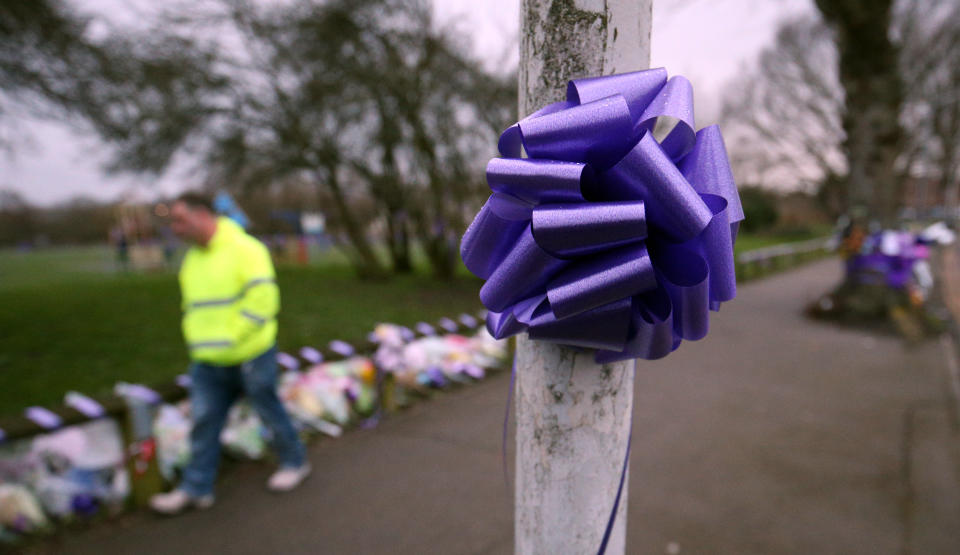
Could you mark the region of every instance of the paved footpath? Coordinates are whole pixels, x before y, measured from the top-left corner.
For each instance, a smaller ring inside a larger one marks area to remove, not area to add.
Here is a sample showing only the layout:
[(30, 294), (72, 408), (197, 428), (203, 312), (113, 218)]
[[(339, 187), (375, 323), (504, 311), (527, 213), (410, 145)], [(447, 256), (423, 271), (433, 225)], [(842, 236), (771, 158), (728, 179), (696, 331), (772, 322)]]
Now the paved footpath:
[[(960, 553), (960, 463), (957, 431), (951, 427), (946, 351), (938, 340), (907, 348), (899, 339), (807, 321), (801, 308), (840, 279), (839, 261), (828, 260), (741, 287), (739, 299), (724, 306), (706, 340), (686, 344), (665, 360), (637, 365), (628, 526), (628, 553), (833, 554)], [(500, 430), (509, 379), (503, 372), (481, 384), (453, 392), (388, 419), (373, 431), (352, 431), (339, 440), (317, 442), (309, 449), (315, 475), (299, 490), (283, 496), (270, 495), (263, 486), (270, 468), (262, 464), (232, 465), (222, 481), (215, 508), (173, 519), (137, 514), (34, 546), (34, 552), (93, 553), (240, 553), (483, 554), (512, 552), (512, 511), (500, 467)]]

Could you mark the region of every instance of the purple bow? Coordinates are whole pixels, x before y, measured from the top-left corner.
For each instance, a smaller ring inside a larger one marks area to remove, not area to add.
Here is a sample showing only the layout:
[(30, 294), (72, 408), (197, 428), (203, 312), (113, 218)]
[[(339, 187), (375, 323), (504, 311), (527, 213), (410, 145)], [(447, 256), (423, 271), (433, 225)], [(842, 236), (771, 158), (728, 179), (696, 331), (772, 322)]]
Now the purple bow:
[(846, 263), (846, 271), (848, 278), (860, 283), (875, 284), (884, 284), (891, 288), (902, 289), (910, 282), (916, 261), (927, 258), (928, 253), (925, 247), (917, 248), (917, 239), (911, 234), (903, 232), (882, 231), (868, 237), (861, 252), (848, 259)]
[[(493, 337), (502, 338), (527, 330), (531, 338), (598, 350), (596, 360), (601, 363), (632, 358), (658, 359), (675, 350), (683, 339), (698, 340), (708, 333), (709, 312), (735, 296), (733, 244), (743, 213), (719, 128), (711, 125), (695, 133), (691, 84), (680, 75), (668, 79), (665, 69), (659, 69), (573, 80), (568, 85), (567, 100), (547, 106), (503, 131), (498, 146), (503, 158), (493, 158), (487, 165), (487, 181), (493, 192), (463, 236), (460, 252), (468, 270), (486, 281), (479, 295), (488, 312), (487, 326)], [(660, 142), (652, 132), (659, 117), (676, 123)]]

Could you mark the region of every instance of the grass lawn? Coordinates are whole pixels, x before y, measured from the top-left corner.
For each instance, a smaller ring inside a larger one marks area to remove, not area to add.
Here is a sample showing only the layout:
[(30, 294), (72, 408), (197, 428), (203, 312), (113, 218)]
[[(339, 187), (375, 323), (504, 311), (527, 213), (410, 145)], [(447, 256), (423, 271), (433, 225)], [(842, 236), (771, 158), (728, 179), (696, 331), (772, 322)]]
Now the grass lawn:
[(765, 233), (761, 234), (739, 233), (737, 239), (735, 246), (735, 253), (739, 253), (779, 244), (797, 242), (829, 236), (832, 232), (832, 228), (828, 226), (823, 227), (806, 231), (778, 232)]
[[(27, 253), (0, 251), (0, 360), (0, 414), (9, 414), (32, 404), (57, 404), (68, 389), (89, 393), (105, 392), (120, 380), (150, 384), (167, 381), (186, 370), (187, 358), (179, 330), (179, 295), (175, 274), (114, 274), (108, 249), (87, 247)], [(304, 267), (278, 267), (278, 278), (282, 299), (279, 343), (281, 349), (294, 351), (305, 345), (322, 345), (334, 338), (355, 342), (363, 340), (376, 323), (384, 321), (411, 324), (421, 320), (432, 321), (481, 308), (478, 297), (479, 280), (463, 277), (445, 284), (421, 275), (406, 276), (385, 282), (360, 282), (342, 264)]]
[(112, 274), (116, 268), (111, 250), (104, 246), (79, 246), (77, 247), (61, 247), (38, 250), (33, 252), (19, 252), (11, 250), (0, 250), (0, 293), (27, 285), (36, 286), (47, 284), (72, 283), (83, 281), (102, 281), (105, 275)]

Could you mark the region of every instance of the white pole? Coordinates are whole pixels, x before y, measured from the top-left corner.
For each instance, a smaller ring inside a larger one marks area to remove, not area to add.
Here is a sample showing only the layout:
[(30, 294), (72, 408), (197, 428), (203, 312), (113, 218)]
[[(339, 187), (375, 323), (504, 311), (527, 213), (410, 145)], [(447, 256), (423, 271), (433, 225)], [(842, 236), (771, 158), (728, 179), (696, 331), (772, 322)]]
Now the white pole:
[[(517, 444), (515, 517), (515, 552), (521, 554), (594, 554), (600, 546), (617, 491), (629, 436), (635, 361), (603, 365), (594, 364), (592, 351), (579, 351), (519, 336), (517, 346)], [(521, 0), (519, 112), (522, 117), (551, 102), (562, 99), (569, 79), (646, 69), (649, 65), (652, 0)], [(619, 554), (625, 553), (627, 492), (626, 482), (606, 553)]]

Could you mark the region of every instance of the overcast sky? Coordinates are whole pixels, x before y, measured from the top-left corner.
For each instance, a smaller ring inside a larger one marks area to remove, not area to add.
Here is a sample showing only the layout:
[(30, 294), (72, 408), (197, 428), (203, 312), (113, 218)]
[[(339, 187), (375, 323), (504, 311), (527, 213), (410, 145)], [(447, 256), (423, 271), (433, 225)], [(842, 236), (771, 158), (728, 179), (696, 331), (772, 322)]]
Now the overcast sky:
[[(723, 87), (735, 79), (740, 68), (754, 60), (761, 49), (772, 42), (778, 22), (784, 18), (812, 12), (811, 0), (654, 0), (651, 67), (665, 66), (671, 74), (682, 74), (693, 82), (698, 119), (702, 122), (716, 116)], [(191, 183), (191, 178), (182, 171), (173, 171), (159, 179), (136, 176), (104, 176), (99, 168), (107, 154), (96, 140), (79, 136), (68, 129), (50, 122), (20, 121), (17, 126), (29, 140), (11, 156), (0, 154), (0, 187), (10, 187), (22, 193), (30, 203), (48, 205), (80, 194), (102, 199), (113, 198), (122, 193), (135, 191), (142, 196), (175, 192)], [(519, 15), (519, 0), (434, 0), (438, 21), (442, 24), (453, 24), (463, 31), (474, 29), (473, 43), (476, 54), (490, 60), (500, 60), (504, 55), (515, 62)], [(79, 9), (94, 13), (107, 13), (116, 21), (132, 20), (136, 15), (123, 0), (74, 0)]]

